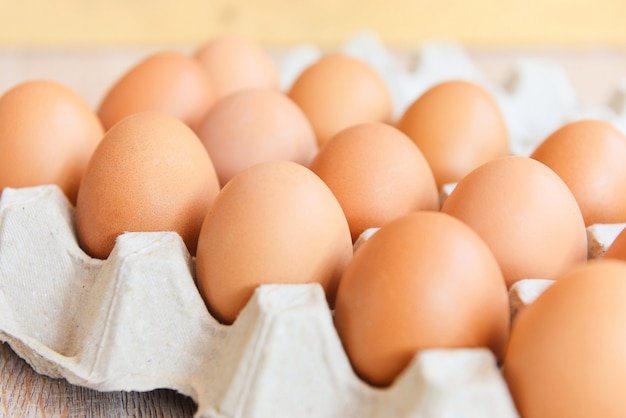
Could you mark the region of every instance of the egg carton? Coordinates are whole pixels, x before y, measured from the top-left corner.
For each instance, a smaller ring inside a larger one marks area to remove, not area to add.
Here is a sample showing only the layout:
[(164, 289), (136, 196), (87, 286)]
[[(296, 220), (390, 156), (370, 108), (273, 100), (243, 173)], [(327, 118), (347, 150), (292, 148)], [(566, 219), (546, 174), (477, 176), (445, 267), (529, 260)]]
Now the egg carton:
[[(518, 415), (493, 354), (488, 349), (430, 349), (417, 353), (402, 375), (387, 389), (370, 386), (355, 374), (339, 340), (323, 290), (318, 284), (261, 285), (233, 325), (222, 325), (210, 315), (194, 282), (194, 263), (179, 235), (173, 232), (134, 232), (120, 235), (108, 260), (92, 259), (81, 250), (76, 238), (73, 207), (56, 185), (16, 189), (6, 188), (0, 198), (0, 338), (41, 374), (100, 391), (146, 391), (166, 387), (191, 397), (198, 405), (196, 417), (318, 416), (323, 417), (514, 417)], [(529, 279), (518, 282), (509, 290), (513, 317), (551, 284), (551, 280)], [(377, 230), (366, 230), (355, 244), (355, 250)], [(607, 244), (614, 232), (600, 239)]]
[(108, 260), (91, 259), (80, 249), (75, 235), (74, 209), (57, 186), (5, 189), (0, 200), (0, 340), (5, 341), (40, 374), (65, 379), (70, 383), (102, 391), (146, 391), (167, 387), (189, 396), (198, 404), (197, 417), (315, 416), (332, 417), (517, 417), (514, 406), (493, 354), (488, 349), (431, 349), (418, 353), (402, 375), (388, 388), (371, 387), (355, 374), (339, 340), (322, 288), (318, 284), (261, 285), (233, 325), (222, 325), (210, 315), (194, 283), (194, 261), (175, 232), (142, 232), (121, 234)]

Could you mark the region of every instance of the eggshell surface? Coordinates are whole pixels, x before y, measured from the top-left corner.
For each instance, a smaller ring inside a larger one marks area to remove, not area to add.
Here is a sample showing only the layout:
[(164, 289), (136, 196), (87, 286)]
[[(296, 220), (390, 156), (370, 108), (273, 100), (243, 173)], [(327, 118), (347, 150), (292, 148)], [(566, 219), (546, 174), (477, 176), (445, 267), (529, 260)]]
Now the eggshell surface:
[(378, 122), (353, 125), (341, 131), (330, 139), (315, 157), (309, 166), (332, 190), (342, 207), (350, 226), (353, 242), (366, 229), (380, 226), (392, 220), (415, 210), (439, 210), (438, 192), (432, 172), (422, 153), (408, 137), (393, 126)]
[(237, 173), (257, 163), (274, 160), (288, 160), (304, 165), (308, 165), (317, 152), (318, 148), (314, 132), (308, 120), (300, 108), (284, 94), (275, 90), (260, 88), (253, 88), (235, 92), (218, 101), (201, 121), (197, 130), (198, 135), (212, 159), (222, 187)]
[(98, 114), (106, 131), (126, 116), (143, 111), (158, 111), (179, 118), (193, 129), (215, 101), (215, 93), (214, 88), (208, 75), (200, 63), (191, 57), (177, 51), (161, 51), (148, 56), (132, 67), (117, 80), (107, 91), (100, 104)]
[(217, 177), (210, 158), (198, 138), (188, 126), (178, 119), (160, 112), (141, 112), (126, 117), (107, 132), (93, 154), (79, 188), (76, 209), (76, 222), (79, 241), (83, 249), (93, 257), (104, 259), (108, 257), (118, 236), (124, 232), (161, 231), (175, 231), (181, 236), (191, 254), (195, 253), (199, 233), (202, 222), (219, 189)]
[(79, 184), (90, 157), (105, 132), (96, 114), (80, 96), (68, 87), (51, 80), (29, 80), (14, 86), (0, 96), (0, 191), (6, 187), (16, 188), (48, 184), (55, 184), (59, 186), (71, 202), (75, 203)]
[(432, 87), (416, 99), (405, 111), (396, 126), (413, 140), (423, 153), (432, 168), (439, 189), (446, 183), (456, 182), (480, 165), (495, 158), (509, 155), (509, 135), (503, 115), (493, 96), (483, 87), (473, 82), (461, 80), (453, 80), (440, 83)]
[(296, 79), (289, 90), (288, 94), (303, 110), (311, 122), (320, 146), (327, 142), (334, 134), (352, 125), (367, 122), (390, 122), (393, 108), (391, 95), (388, 87), (378, 72), (365, 61), (340, 53), (333, 53), (324, 56), (305, 69)]
[(277, 65), (262, 46), (245, 37), (232, 34), (222, 34), (214, 37), (199, 46), (194, 54), (194, 58), (198, 60), (208, 73), (214, 87), (215, 96), (217, 100), (237, 91), (253, 88), (265, 88), (279, 90), (279, 78)]
[(626, 325), (626, 262), (613, 260), (594, 260), (565, 272), (531, 304), (518, 314), (512, 329), (503, 367), (503, 372), (520, 415), (525, 418), (542, 417), (622, 417), (626, 408), (626, 399), (623, 395), (623, 389), (626, 385), (626, 337), (623, 331)]
[(352, 244), (348, 224), (337, 200), (320, 178), (304, 166), (289, 161), (271, 161), (257, 164), (239, 173), (222, 189), (203, 222), (198, 245), (196, 264), (198, 287), (212, 313), (222, 322), (232, 323), (249, 300), (257, 286), (264, 283), (320, 283), (326, 292), (329, 304), (333, 306), (338, 281), (352, 253)]
[(335, 312), (335, 322), (340, 338), (356, 372), (369, 383), (378, 386), (389, 386), (409, 363), (417, 351), (429, 348), (489, 347), (497, 358), (502, 358), (508, 333), (509, 311), (507, 290), (497, 261), (480, 237), (466, 225), (451, 216), (436, 211), (417, 211), (390, 222), (381, 228), (358, 248), (341, 279), (337, 293)]
[(553, 171), (543, 164), (531, 158), (518, 156), (509, 156), (496, 159), (479, 166), (460, 181), (442, 206), (442, 211), (458, 218), (474, 229), (482, 237), (498, 260), (508, 286), (521, 279), (530, 278), (552, 279), (573, 266), (587, 260), (587, 236), (583, 216), (572, 193), (562, 179)]
[(562, 126), (546, 138), (532, 153), (531, 157), (545, 164), (557, 173), (566, 183), (574, 195), (581, 208), (587, 226), (599, 223), (617, 223), (626, 222), (626, 163), (626, 137), (616, 128), (607, 122), (599, 120), (579, 120)]

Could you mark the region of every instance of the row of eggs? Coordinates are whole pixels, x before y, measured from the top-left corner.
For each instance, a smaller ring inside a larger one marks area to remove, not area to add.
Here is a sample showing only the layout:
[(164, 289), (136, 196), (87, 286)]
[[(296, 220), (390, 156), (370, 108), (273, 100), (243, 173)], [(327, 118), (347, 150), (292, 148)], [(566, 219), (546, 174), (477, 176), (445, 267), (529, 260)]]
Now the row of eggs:
[[(126, 231), (176, 230), (196, 257), (198, 287), (212, 313), (223, 322), (231, 324), (261, 282), (317, 281), (324, 286), (341, 338), (357, 373), (373, 385), (389, 385), (419, 348), (446, 346), (487, 346), (503, 362), (510, 330), (507, 288), (524, 277), (556, 278), (587, 261), (586, 225), (626, 222), (626, 202), (620, 192), (625, 180), (626, 138), (610, 124), (596, 120), (584, 120), (562, 126), (536, 148), (530, 158), (510, 155), (506, 126), (495, 99), (479, 85), (465, 81), (442, 82), (422, 94), (397, 121), (393, 119), (390, 95), (376, 70), (356, 58), (331, 53), (305, 69), (285, 94), (279, 90), (274, 65), (257, 45), (226, 35), (201, 46), (193, 57), (173, 52), (160, 52), (138, 63), (112, 86), (96, 113), (64, 86), (44, 80), (21, 83), (0, 96), (0, 188), (58, 183), (76, 206), (77, 235), (84, 250), (93, 257), (107, 258), (118, 235)], [(353, 255), (352, 243), (369, 227), (382, 228)], [(438, 193), (444, 185), (459, 182), (442, 205)], [(515, 392), (520, 412), (526, 408)]]

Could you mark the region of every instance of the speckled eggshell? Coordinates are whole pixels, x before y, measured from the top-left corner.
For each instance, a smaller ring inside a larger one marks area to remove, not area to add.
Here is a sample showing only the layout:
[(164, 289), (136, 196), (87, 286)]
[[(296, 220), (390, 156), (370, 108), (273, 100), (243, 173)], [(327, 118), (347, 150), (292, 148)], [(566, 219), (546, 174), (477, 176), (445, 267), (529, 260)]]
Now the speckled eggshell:
[(352, 255), (352, 244), (348, 224), (339, 204), (324, 182), (306, 167), (289, 161), (271, 161), (254, 165), (235, 176), (221, 191), (205, 218), (199, 238), (196, 265), (198, 287), (212, 313), (223, 323), (232, 323), (252, 296), (255, 288), (264, 283), (320, 283), (325, 290), (329, 304), (333, 306), (338, 281)]
[(381, 226), (392, 220), (415, 210), (439, 210), (439, 197), (432, 171), (418, 147), (402, 132), (390, 125), (378, 122), (354, 125), (341, 131), (330, 139), (315, 157), (308, 167), (325, 181), (336, 196), (343, 209), (350, 227), (354, 242), (365, 229)]
[(442, 206), (442, 211), (458, 218), (477, 231), (496, 256), (508, 286), (521, 279), (532, 278), (552, 279), (577, 264), (585, 262), (587, 258), (587, 234), (582, 214), (574, 196), (565, 183), (556, 173), (543, 164), (531, 158), (519, 156), (508, 156), (495, 159), (480, 166), (471, 172), (460, 181)]
[(357, 58), (342, 53), (334, 53), (325, 55), (304, 70), (296, 79), (287, 94), (301, 107), (313, 126), (319, 144), (322, 145), (338, 132), (354, 124), (368, 122), (391, 122), (393, 106), (390, 91), (384, 80), (378, 72), (367, 63)]
[(108, 257), (118, 236), (124, 232), (163, 231), (175, 231), (181, 236), (191, 254), (195, 254), (197, 241), (202, 221), (219, 190), (218, 180), (210, 158), (196, 135), (188, 126), (178, 119), (160, 112), (139, 112), (123, 119), (107, 132), (93, 154), (79, 188), (76, 209), (76, 224), (79, 241), (84, 251), (93, 257), (104, 259)]
[(279, 89), (279, 81), (278, 68), (275, 62), (264, 48), (252, 40), (245, 37), (233, 34), (220, 34), (211, 38), (196, 49), (194, 56), (202, 65), (209, 75), (215, 90), (215, 95), (217, 100), (236, 91), (252, 88), (258, 88)]
[(337, 293), (334, 319), (338, 333), (355, 370), (365, 381), (376, 386), (389, 386), (407, 366), (419, 350), (437, 348), (489, 347), (497, 358), (502, 359), (509, 329), (509, 307), (506, 286), (497, 262), (487, 246), (471, 228), (449, 215), (434, 211), (417, 211), (390, 222), (381, 228), (358, 248), (341, 279)]
[(462, 80), (452, 80), (439, 83), (429, 89), (415, 100), (406, 110), (397, 123), (397, 127), (411, 138), (424, 154), (432, 169), (439, 189), (446, 183), (457, 182), (475, 168), (488, 161), (498, 157), (509, 155), (509, 137), (507, 127), (502, 112), (493, 96), (483, 87), (473, 82)]
[(99, 106), (98, 113), (106, 131), (127, 115), (143, 111), (158, 111), (179, 118), (193, 129), (215, 101), (215, 93), (213, 85), (208, 75), (200, 63), (192, 57), (176, 51), (161, 51), (148, 56), (132, 67), (118, 79), (114, 83), (105, 94)]
[(201, 121), (197, 131), (199, 137), (213, 160), (221, 185), (225, 185), (234, 175), (257, 163), (274, 160), (288, 160), (307, 166), (318, 151), (316, 139), (310, 123), (300, 108), (284, 94), (275, 90), (264, 88), (252, 88), (235, 92), (219, 100)]
[(609, 123), (601, 120), (579, 120), (565, 125), (547, 137), (532, 153), (531, 157), (547, 165), (561, 177), (572, 191), (581, 208), (587, 226), (599, 223), (619, 223), (626, 222), (626, 146), (626, 138), (619, 130)]
[(0, 191), (6, 187), (24, 187), (48, 184), (56, 184), (61, 188), (73, 205), (75, 202), (79, 184), (90, 157), (104, 133), (103, 128), (96, 114), (80, 96), (68, 87), (50, 80), (29, 80), (16, 85), (5, 92), (0, 98)]
[(525, 418), (544, 417), (622, 417), (626, 408), (626, 398), (623, 391), (626, 386), (626, 335), (624, 331), (626, 324), (626, 262), (614, 260), (593, 260), (565, 272), (531, 304), (524, 308), (516, 318), (512, 329), (503, 367), (503, 373), (520, 415)]

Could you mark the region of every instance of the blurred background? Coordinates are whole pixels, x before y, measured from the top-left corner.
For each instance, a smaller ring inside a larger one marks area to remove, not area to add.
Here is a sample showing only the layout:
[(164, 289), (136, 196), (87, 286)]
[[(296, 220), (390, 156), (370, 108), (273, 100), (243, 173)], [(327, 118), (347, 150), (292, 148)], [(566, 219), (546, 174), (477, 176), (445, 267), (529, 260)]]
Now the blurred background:
[(622, 47), (626, 42), (626, 2), (619, 0), (349, 0), (342, 1), (326, 0), (307, 1), (303, 0), (40, 0), (0, 0), (0, 45), (27, 47), (79, 47), (136, 45), (181, 45), (194, 44), (222, 31), (232, 31), (272, 46), (286, 46), (308, 42), (327, 47), (336, 45), (355, 32), (366, 29), (376, 31), (385, 42), (397, 47), (409, 47), (424, 39), (452, 39), (473, 47), (585, 47), (596, 46)]
[[(563, 67), (581, 101), (594, 104), (607, 103), (622, 84), (626, 71), (626, 2), (621, 0), (315, 0), (56, 0), (0, 0), (0, 93), (21, 80), (40, 77), (53, 78), (77, 90), (95, 107), (106, 89), (125, 71), (142, 57), (158, 49), (175, 48), (190, 51), (217, 34), (228, 32), (244, 36), (261, 44), (275, 54), (306, 46), (323, 50), (342, 49), (356, 34), (368, 31), (376, 35), (382, 45), (395, 53), (413, 55), (429, 41), (445, 42), (462, 46), (472, 64), (488, 78), (499, 83), (506, 83), (522, 57), (532, 56), (550, 60)], [(453, 51), (451, 60), (467, 66), (460, 51)], [(445, 49), (440, 61), (451, 59)], [(429, 58), (442, 54), (435, 48)]]

